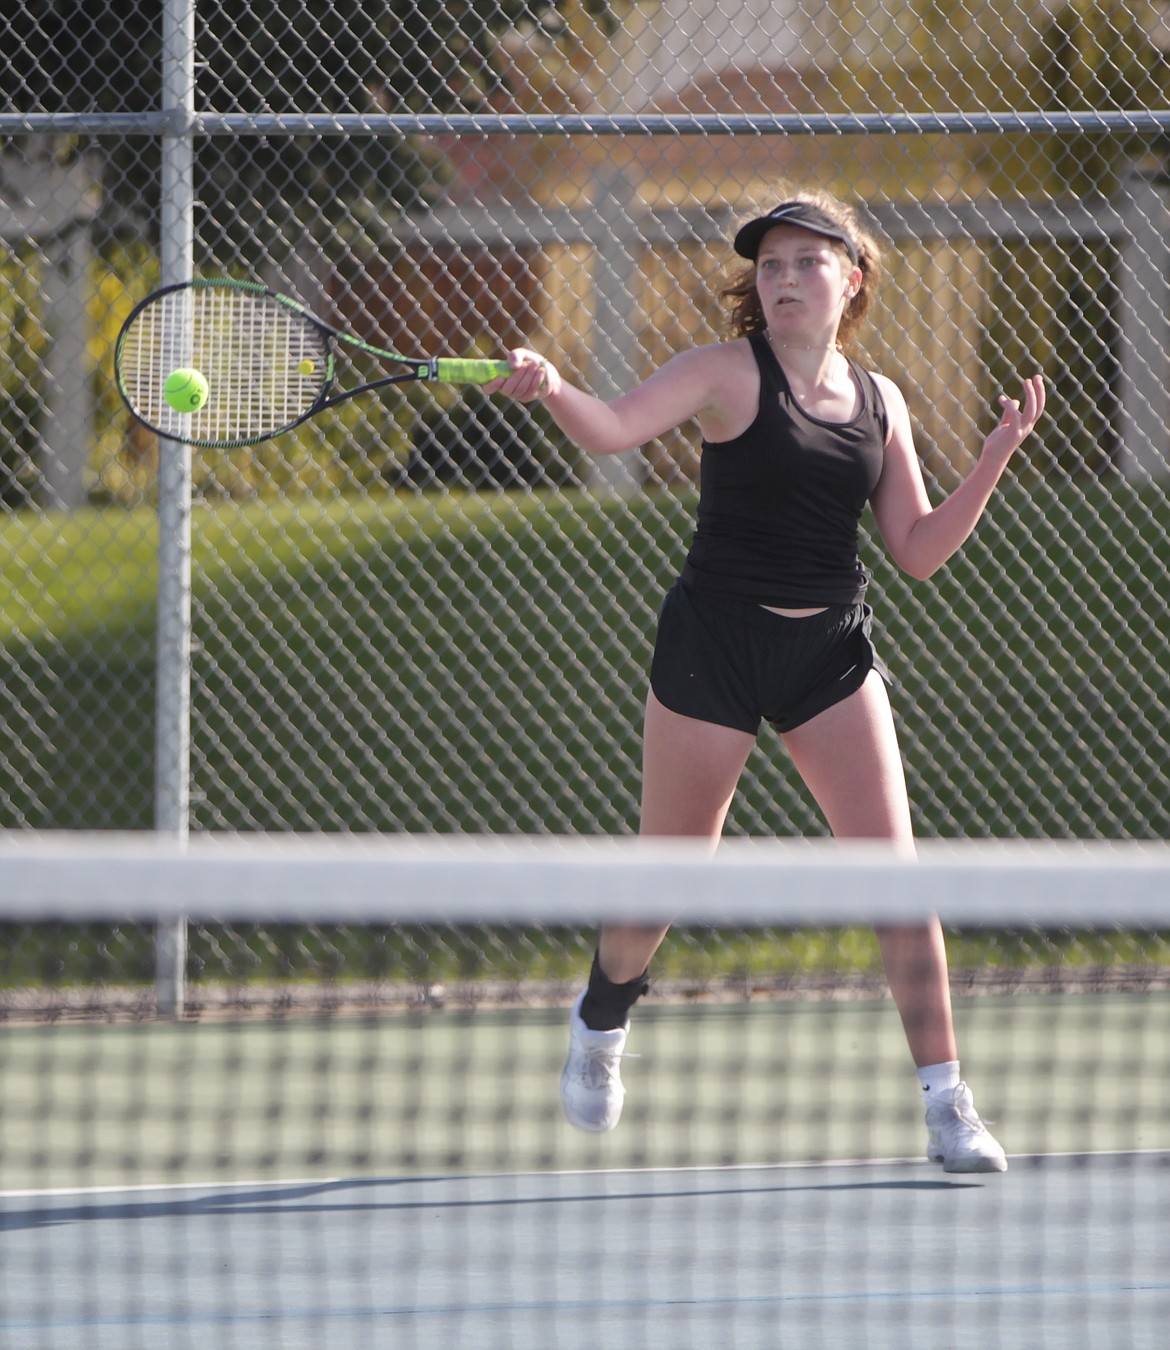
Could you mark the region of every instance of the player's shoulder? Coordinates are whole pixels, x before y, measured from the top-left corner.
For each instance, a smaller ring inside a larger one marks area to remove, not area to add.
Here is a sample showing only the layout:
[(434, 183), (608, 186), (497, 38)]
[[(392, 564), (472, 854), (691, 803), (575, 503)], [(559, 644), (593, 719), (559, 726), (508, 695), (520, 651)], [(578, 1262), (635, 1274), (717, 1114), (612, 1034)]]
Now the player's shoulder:
[(909, 416), (904, 395), (899, 385), (889, 377), (875, 370), (867, 370), (882, 399), (888, 420), (892, 423), (901, 416)]
[(758, 402), (759, 390), (759, 371), (747, 339), (732, 339), (693, 346), (671, 362), (678, 387), (684, 391), (682, 396), (693, 409), (704, 438), (709, 441), (728, 440), (750, 422)]
[(876, 385), (885, 398), (905, 402), (900, 388), (894, 380), (879, 371), (867, 368), (866, 372)]
[(696, 345), (677, 353), (668, 364), (677, 371), (689, 377), (718, 383), (733, 377), (737, 372), (753, 370), (755, 365), (747, 339), (733, 339)]
[(751, 353), (747, 338), (737, 338), (728, 340), (697, 344), (682, 350), (672, 358), (672, 362), (684, 362), (691, 365), (710, 364), (724, 365), (737, 361), (741, 361)]
[(905, 406), (905, 398), (899, 385), (891, 378), (876, 370), (867, 369), (867, 373), (873, 381), (886, 402), (888, 407)]

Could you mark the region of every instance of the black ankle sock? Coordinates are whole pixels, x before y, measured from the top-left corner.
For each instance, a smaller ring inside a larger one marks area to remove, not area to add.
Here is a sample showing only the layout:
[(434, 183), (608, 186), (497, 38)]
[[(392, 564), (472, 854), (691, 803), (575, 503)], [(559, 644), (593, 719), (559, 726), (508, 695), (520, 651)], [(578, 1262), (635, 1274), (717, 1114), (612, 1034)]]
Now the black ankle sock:
[(615, 1029), (624, 1026), (628, 1019), (630, 1009), (637, 1000), (649, 991), (648, 971), (628, 983), (616, 984), (609, 980), (601, 970), (598, 958), (595, 953), (585, 997), (582, 1001), (579, 1014), (587, 1027), (592, 1030), (602, 1031)]

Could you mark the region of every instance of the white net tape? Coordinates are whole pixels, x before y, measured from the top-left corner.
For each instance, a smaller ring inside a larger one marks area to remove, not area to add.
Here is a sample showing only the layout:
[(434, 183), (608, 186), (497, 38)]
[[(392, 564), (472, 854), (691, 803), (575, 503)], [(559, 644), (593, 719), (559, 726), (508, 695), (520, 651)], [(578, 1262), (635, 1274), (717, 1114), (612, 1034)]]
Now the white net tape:
[(49, 834), (0, 834), (0, 918), (98, 920), (176, 917), (281, 922), (476, 924), (648, 922), (751, 925), (878, 924), (918, 921), (935, 912), (949, 925), (1008, 927), (1063, 925), (1102, 927), (1170, 925), (1170, 844), (1049, 841), (927, 841), (913, 857), (881, 843), (726, 839), (713, 854), (701, 843), (628, 838), (550, 838), (339, 835), (205, 835), (180, 844), (155, 835)]

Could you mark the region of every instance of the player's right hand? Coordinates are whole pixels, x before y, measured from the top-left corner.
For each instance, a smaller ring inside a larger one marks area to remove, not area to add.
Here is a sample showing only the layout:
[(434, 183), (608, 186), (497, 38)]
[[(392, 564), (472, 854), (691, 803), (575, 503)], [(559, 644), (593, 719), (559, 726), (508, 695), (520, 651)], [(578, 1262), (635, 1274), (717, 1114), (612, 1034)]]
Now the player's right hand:
[(552, 363), (534, 351), (524, 348), (517, 348), (508, 353), (507, 358), (513, 373), (506, 377), (492, 381), (482, 387), (486, 393), (499, 393), (524, 403), (539, 401), (559, 392), (562, 384), (560, 373)]

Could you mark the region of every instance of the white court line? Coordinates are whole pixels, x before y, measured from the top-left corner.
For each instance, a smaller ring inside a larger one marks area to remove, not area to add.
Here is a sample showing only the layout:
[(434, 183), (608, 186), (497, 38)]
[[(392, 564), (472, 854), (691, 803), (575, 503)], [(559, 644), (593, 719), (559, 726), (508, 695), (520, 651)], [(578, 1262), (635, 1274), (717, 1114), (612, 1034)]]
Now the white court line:
[(0, 1201), (19, 1198), (41, 1198), (98, 1195), (149, 1193), (214, 1189), (218, 1190), (272, 1188), (311, 1185), (332, 1185), (354, 1179), (345, 1177), (329, 1178), (314, 1177), (294, 1179), (241, 1181), (209, 1181), (162, 1183), (147, 1183), (71, 1188), (57, 1188), (0, 1190)]
[[(301, 1186), (388, 1185), (398, 1186), (513, 1179), (590, 1177), (595, 1178), (648, 1175), (673, 1175), (899, 1167), (920, 1167), (930, 1174), (962, 1176), (943, 1172), (922, 1155), (868, 1159), (828, 1159), (758, 1163), (592, 1169), (576, 1169), (505, 1172), (433, 1174), (414, 1176), (339, 1176), (220, 1182), (214, 1180), (178, 1183), (147, 1183), (74, 1188), (0, 1190), (0, 1200), (120, 1194), (155, 1194), (165, 1192), (205, 1190), (276, 1189)], [(1077, 1150), (1047, 1153), (1007, 1154), (1009, 1161), (1018, 1165), (1066, 1159), (1113, 1159), (1170, 1156), (1170, 1151), (1162, 1148), (1122, 1150)]]

